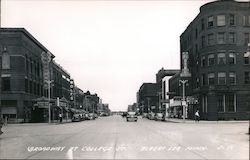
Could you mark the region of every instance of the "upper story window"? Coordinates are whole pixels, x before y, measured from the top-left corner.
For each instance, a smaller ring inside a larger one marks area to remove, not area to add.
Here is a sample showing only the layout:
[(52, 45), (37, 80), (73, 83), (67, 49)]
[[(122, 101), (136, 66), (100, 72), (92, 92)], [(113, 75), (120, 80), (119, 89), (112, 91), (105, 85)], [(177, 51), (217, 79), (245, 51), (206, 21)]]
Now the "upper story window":
[(202, 86), (206, 85), (205, 76), (205, 74), (202, 74), (201, 79), (201, 84)]
[(229, 25), (232, 26), (236, 24), (235, 21), (236, 23), (235, 19), (235, 15), (234, 14), (230, 14), (229, 17)]
[(229, 72), (229, 84), (233, 85), (236, 84), (236, 73), (234, 72)]
[(226, 73), (224, 72), (219, 72), (218, 75), (218, 84), (221, 85), (225, 85), (226, 83)]
[(201, 30), (203, 31), (205, 28), (205, 20), (203, 18), (201, 21)]
[(225, 53), (219, 53), (218, 56), (218, 64), (226, 64), (226, 57)]
[(214, 43), (214, 34), (208, 34), (208, 45), (213, 45)]
[(201, 62), (201, 66), (203, 67), (207, 64), (205, 64), (206, 59), (205, 56), (202, 56)]
[(246, 16), (247, 15), (243, 16), (243, 26), (250, 26), (250, 15)]
[(245, 53), (244, 56), (244, 64), (250, 64), (250, 53)]
[(217, 43), (220, 44), (224, 44), (225, 42), (225, 32), (219, 32), (217, 36)]
[(244, 76), (245, 80), (244, 78), (245, 81), (245, 84), (250, 84), (250, 72), (246, 72), (244, 73), (245, 77)]
[(213, 16), (209, 16), (208, 19), (208, 27), (213, 27), (214, 25), (214, 20)]
[(236, 34), (234, 32), (230, 32), (228, 36), (228, 40), (230, 44), (232, 44), (236, 42)]
[(10, 56), (8, 52), (6, 50), (5, 48), (2, 54), (2, 69), (10, 69)]
[(202, 42), (201, 45), (203, 49), (205, 46), (205, 36), (203, 36), (201, 38)]
[(11, 90), (10, 83), (10, 77), (2, 77), (2, 91), (10, 91)]
[(225, 26), (226, 22), (225, 19), (225, 15), (218, 15), (217, 18), (217, 26)]
[(209, 56), (208, 54), (208, 66), (211, 66), (215, 64), (215, 61), (214, 54), (210, 54)]
[(250, 44), (250, 34), (249, 33), (245, 33), (244, 36), (244, 44), (247, 45), (248, 45), (249, 42)]
[(208, 76), (208, 84), (210, 85), (214, 85), (215, 83), (215, 74), (213, 73), (209, 73)]
[(236, 54), (234, 53), (229, 53), (229, 62), (227, 63), (232, 64), (236, 64)]

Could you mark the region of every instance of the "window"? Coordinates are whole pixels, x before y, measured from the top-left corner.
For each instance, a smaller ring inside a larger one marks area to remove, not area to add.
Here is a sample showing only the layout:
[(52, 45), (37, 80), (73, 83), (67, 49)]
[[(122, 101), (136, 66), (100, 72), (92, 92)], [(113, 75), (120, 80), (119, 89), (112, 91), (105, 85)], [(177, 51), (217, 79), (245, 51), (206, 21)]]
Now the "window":
[(229, 35), (228, 39), (229, 43), (233, 44), (234, 43), (236, 42), (236, 36), (234, 32), (230, 32)]
[(243, 26), (250, 26), (250, 16), (243, 16)]
[(196, 88), (199, 88), (200, 84), (200, 81), (198, 77), (196, 79)]
[(206, 85), (205, 78), (205, 74), (202, 74), (201, 80), (201, 84), (202, 86)]
[(211, 66), (215, 64), (215, 61), (214, 54), (210, 54), (209, 56), (208, 54), (208, 66)]
[(205, 46), (205, 36), (202, 36), (202, 48), (206, 47)]
[(219, 53), (218, 56), (218, 64), (226, 64), (226, 58), (225, 53)]
[(195, 39), (199, 38), (198, 37), (198, 29), (196, 27), (195, 32)]
[(208, 19), (208, 27), (213, 27), (213, 22), (214, 24), (213, 20), (214, 22), (213, 17), (214, 16), (209, 16)]
[(234, 14), (230, 14), (229, 17), (229, 24), (230, 26), (235, 25), (235, 15)]
[(236, 64), (236, 54), (234, 53), (229, 53), (229, 64)]
[(28, 81), (29, 80), (25, 79), (25, 92), (28, 93)]
[(250, 72), (246, 72), (244, 73), (245, 77), (244, 76), (245, 79), (245, 84), (250, 84)]
[(214, 34), (208, 34), (208, 45), (213, 45), (214, 43)]
[(205, 114), (207, 111), (207, 97), (208, 96), (204, 95), (202, 97), (202, 110)]
[(236, 73), (234, 72), (229, 72), (229, 84), (233, 85), (236, 84)]
[(244, 44), (247, 45), (249, 44), (247, 43), (250, 43), (249, 39), (250, 41), (250, 34), (249, 33), (245, 33), (244, 36), (245, 37), (244, 40)]
[(221, 85), (225, 85), (226, 83), (226, 73), (224, 72), (219, 72), (218, 75), (218, 84)]
[(223, 32), (219, 32), (217, 36), (217, 43), (220, 44), (224, 44), (225, 42), (225, 33)]
[(11, 90), (10, 83), (10, 77), (2, 77), (2, 91), (10, 91)]
[(205, 56), (202, 56), (201, 65), (203, 68), (205, 65), (205, 59), (206, 61)]
[(224, 100), (224, 95), (218, 95), (216, 96), (217, 98), (217, 104), (218, 112), (224, 112), (224, 103), (225, 105)]
[(10, 69), (10, 57), (7, 51), (4, 51), (2, 55), (2, 69)]
[(215, 83), (215, 74), (213, 73), (209, 73), (208, 76), (208, 84), (210, 85), (214, 85)]
[(227, 94), (226, 97), (226, 111), (231, 112), (235, 112), (236, 110), (236, 96), (233, 94)]
[(218, 15), (217, 18), (217, 26), (225, 26), (225, 15)]
[(203, 18), (201, 21), (201, 30), (203, 31), (205, 28), (205, 22)]
[(248, 52), (244, 54), (244, 64), (250, 64), (250, 53)]

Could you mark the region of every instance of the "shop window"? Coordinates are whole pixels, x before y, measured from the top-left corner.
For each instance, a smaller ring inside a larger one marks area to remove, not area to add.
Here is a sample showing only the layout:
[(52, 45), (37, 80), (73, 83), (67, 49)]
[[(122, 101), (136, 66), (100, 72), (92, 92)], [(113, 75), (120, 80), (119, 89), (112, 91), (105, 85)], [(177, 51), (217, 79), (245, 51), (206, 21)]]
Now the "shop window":
[(208, 54), (208, 66), (211, 66), (215, 64), (215, 61), (214, 54), (210, 54), (209, 56)]
[(229, 17), (229, 25), (231, 26), (235, 25), (235, 15), (234, 14), (230, 14)]
[(226, 22), (225, 21), (225, 15), (218, 15), (217, 18), (217, 26), (225, 26)]
[(225, 85), (226, 83), (226, 73), (224, 72), (219, 72), (218, 75), (218, 84), (221, 85)]
[(223, 32), (219, 32), (217, 35), (217, 43), (220, 44), (224, 44), (225, 42), (225, 33)]
[(229, 43), (232, 44), (236, 43), (236, 36), (234, 32), (230, 32), (228, 36), (229, 36), (228, 39)]
[(209, 16), (208, 19), (208, 27), (213, 27), (214, 23), (214, 19), (213, 16)]
[(2, 77), (2, 91), (11, 91), (10, 78), (11, 77)]
[(229, 75), (229, 83), (232, 85), (236, 84), (236, 73), (234, 72), (230, 72)]
[(226, 57), (225, 53), (219, 53), (218, 56), (218, 64), (222, 64), (220, 65), (226, 64)]
[(214, 43), (214, 34), (208, 34), (208, 45), (213, 45)]
[(213, 73), (209, 73), (208, 76), (208, 85), (215, 85), (215, 74)]
[(245, 84), (250, 84), (250, 72), (245, 72), (244, 75)]
[(235, 64), (236, 64), (236, 54), (234, 53), (229, 53), (229, 64), (232, 64), (230, 65)]
[(224, 95), (219, 95), (215, 96), (217, 97), (217, 104), (218, 112), (225, 112), (224, 107), (224, 103), (225, 105), (224, 100)]

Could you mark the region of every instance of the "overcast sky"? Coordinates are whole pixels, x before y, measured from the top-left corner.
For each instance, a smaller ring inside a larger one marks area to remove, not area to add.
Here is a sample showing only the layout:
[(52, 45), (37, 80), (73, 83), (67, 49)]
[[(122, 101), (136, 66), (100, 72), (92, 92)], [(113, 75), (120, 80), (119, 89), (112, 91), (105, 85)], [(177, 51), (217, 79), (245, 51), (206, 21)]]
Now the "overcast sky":
[(125, 1), (117, 0), (110, 1), (70, 0), (2, 0), (2, 27), (23, 27), (29, 32), (49, 50), (56, 56), (54, 60), (70, 73), (71, 77), (75, 80), (75, 84), (85, 92), (88, 90), (92, 93), (97, 93), (104, 103), (109, 103), (111, 110), (125, 110), (129, 104), (136, 102), (136, 93), (143, 82), (155, 82), (155, 74), (163, 67), (166, 69), (179, 69), (179, 58), (180, 50), (179, 37), (189, 24), (196, 16), (199, 12), (199, 7), (211, 0), (201, 0), (185, 1), (177, 0), (146, 1), (140, 0), (136, 1), (132, 0)]

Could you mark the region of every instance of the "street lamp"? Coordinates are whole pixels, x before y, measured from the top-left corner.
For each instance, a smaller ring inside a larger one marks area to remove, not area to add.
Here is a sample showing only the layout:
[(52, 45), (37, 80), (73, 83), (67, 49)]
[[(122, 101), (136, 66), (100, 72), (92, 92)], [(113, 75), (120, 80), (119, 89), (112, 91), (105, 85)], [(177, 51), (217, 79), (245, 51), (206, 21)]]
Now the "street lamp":
[(185, 123), (186, 111), (186, 104), (187, 106), (185, 99), (185, 86), (188, 81), (189, 80), (179, 80), (180, 84), (181, 82), (183, 87), (182, 88), (182, 95), (183, 95), (182, 99), (183, 113), (183, 120)]

